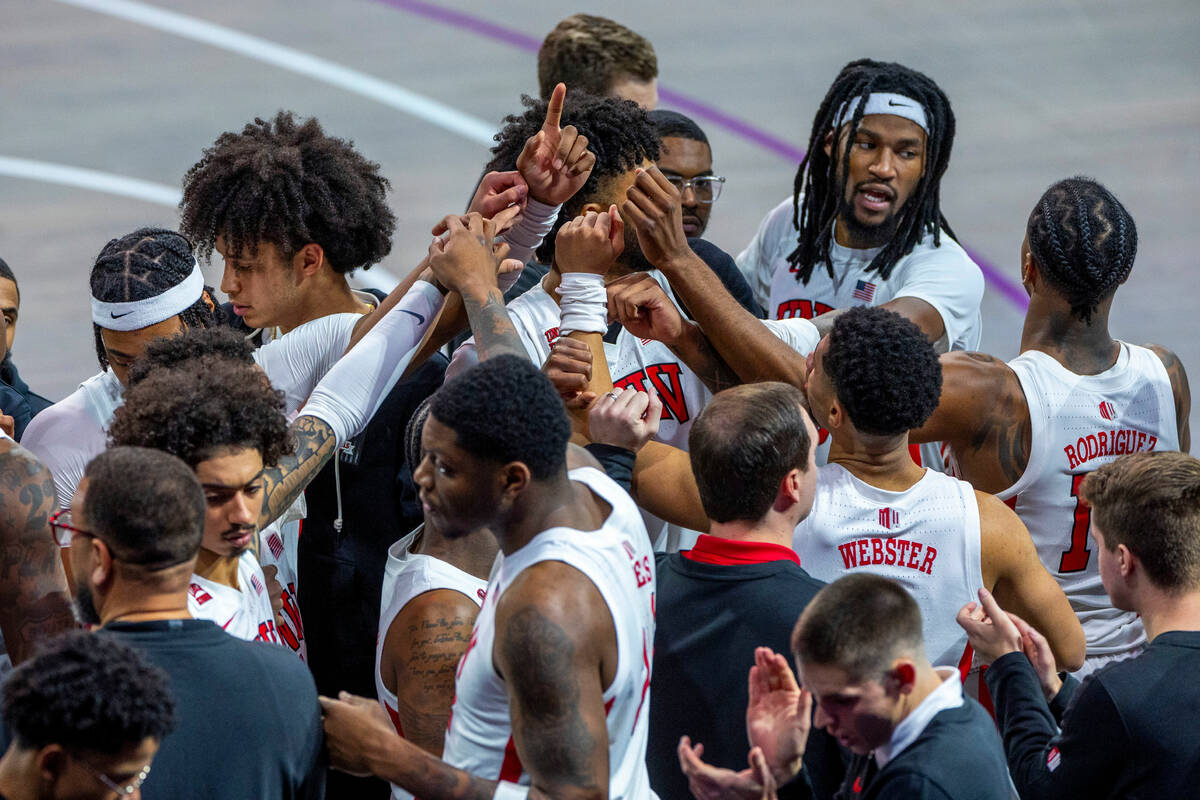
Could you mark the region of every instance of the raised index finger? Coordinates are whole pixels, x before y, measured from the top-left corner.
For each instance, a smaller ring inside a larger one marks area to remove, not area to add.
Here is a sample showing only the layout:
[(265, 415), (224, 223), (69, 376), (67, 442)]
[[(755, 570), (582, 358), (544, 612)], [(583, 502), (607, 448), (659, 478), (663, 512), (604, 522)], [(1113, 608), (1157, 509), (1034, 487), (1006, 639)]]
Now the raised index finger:
[(548, 103), (546, 117), (543, 125), (543, 129), (559, 130), (561, 117), (566, 93), (566, 87), (564, 83), (558, 83), (555, 88)]

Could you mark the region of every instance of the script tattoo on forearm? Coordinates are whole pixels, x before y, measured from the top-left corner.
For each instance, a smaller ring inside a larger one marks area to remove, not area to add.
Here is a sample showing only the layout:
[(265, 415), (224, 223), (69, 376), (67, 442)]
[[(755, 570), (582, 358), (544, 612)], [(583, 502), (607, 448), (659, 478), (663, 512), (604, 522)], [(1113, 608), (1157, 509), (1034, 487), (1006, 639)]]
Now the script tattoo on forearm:
[(3, 631), (5, 646), (14, 663), (18, 663), (29, 656), (38, 641), (76, 626), (60, 558), (60, 549), (53, 541), (49, 526), (49, 518), (56, 508), (54, 484), (51, 473), (29, 453), (15, 444), (0, 442), (0, 627)]
[(259, 523), (262, 528), (283, 514), (302, 492), (333, 454), (336, 448), (336, 438), (331, 428), (322, 420), (308, 416), (300, 416), (291, 428), (294, 444), (294, 453), (280, 457), (278, 464), (264, 469), (265, 501)]
[(528, 357), (525, 349), (508, 313), (504, 303), (503, 295), (498, 288), (492, 286), (484, 297), (464, 296), (463, 300), (468, 316), (470, 327), (475, 338), (480, 362), (499, 355), (510, 354)]
[(520, 666), (505, 677), (512, 685), (517, 700), (512, 709), (514, 729), (520, 726), (526, 751), (536, 755), (538, 776), (555, 787), (570, 787), (591, 791), (599, 789), (593, 770), (594, 755), (598, 747), (606, 747), (606, 743), (596, 741), (580, 711), (580, 687), (574, 669), (575, 644), (564, 630), (534, 607), (526, 607), (515, 612), (508, 622), (502, 646), (504, 663)]

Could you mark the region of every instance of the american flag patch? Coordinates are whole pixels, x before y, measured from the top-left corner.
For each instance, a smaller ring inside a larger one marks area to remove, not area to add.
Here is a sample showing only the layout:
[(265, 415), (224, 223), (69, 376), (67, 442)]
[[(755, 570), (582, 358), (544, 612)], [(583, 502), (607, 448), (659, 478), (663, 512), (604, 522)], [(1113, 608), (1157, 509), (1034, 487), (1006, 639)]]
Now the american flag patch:
[(1061, 762), (1061, 753), (1057, 747), (1052, 747), (1048, 753), (1047, 758), (1047, 769), (1052, 772), (1057, 769)]
[(263, 593), (264, 589), (262, 582), (259, 579), (257, 575), (251, 575), (251, 583), (256, 592), (261, 595)]
[(862, 300), (866, 302), (871, 302), (876, 288), (875, 284), (861, 280), (856, 281), (856, 287), (851, 295), (856, 299)]
[(1099, 404), (1099, 410), (1102, 417), (1107, 420), (1113, 420), (1116, 414), (1115, 407), (1110, 402), (1104, 401)]
[(284, 551), (284, 546), (279, 536), (275, 533), (271, 533), (268, 537), (267, 542), (269, 550), (277, 560), (282, 558)]

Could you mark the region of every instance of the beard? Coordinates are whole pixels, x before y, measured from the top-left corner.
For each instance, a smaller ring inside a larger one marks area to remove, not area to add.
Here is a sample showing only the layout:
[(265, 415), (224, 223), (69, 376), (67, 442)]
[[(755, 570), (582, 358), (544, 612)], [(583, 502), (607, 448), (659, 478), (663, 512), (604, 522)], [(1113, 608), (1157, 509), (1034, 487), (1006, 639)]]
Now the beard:
[(77, 589), (73, 604), (73, 611), (78, 621), (84, 625), (97, 626), (101, 624), (102, 620), (96, 608), (92, 591), (86, 584), (81, 584)]
[(865, 245), (860, 249), (868, 249), (885, 246), (896, 234), (901, 219), (897, 212), (893, 212), (880, 222), (876, 224), (865, 224), (856, 217), (852, 201), (853, 194), (849, 200), (844, 192), (838, 208), (837, 219), (844, 227), (846, 233), (851, 240)]
[(654, 265), (648, 261), (641, 248), (635, 231), (632, 225), (626, 225), (624, 233), (624, 246), (622, 254), (618, 259), (619, 263), (634, 272), (647, 272), (655, 269)]

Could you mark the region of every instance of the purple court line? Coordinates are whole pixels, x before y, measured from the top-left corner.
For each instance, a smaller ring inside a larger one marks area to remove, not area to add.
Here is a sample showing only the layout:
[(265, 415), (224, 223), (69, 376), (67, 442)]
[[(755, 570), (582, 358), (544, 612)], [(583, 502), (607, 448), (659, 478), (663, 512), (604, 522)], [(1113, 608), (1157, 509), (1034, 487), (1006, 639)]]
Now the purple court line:
[[(660, 85), (659, 92), (661, 100), (698, 118), (712, 123), (738, 137), (797, 164), (804, 158), (804, 151), (744, 121), (691, 97)], [(399, 10), (417, 14), (433, 21), (473, 33), (536, 54), (543, 40), (470, 14), (420, 0), (375, 0)], [(1023, 311), (1028, 307), (1028, 298), (1023, 288), (976, 252), (968, 249), (968, 253), (979, 266), (987, 281), (1016, 307)]]

